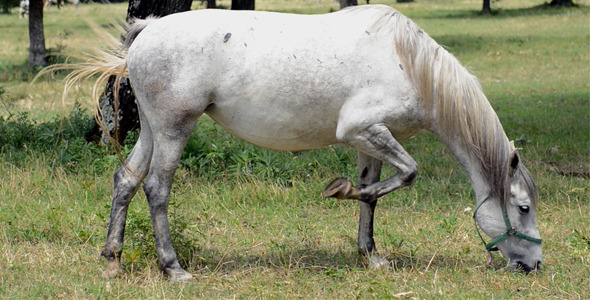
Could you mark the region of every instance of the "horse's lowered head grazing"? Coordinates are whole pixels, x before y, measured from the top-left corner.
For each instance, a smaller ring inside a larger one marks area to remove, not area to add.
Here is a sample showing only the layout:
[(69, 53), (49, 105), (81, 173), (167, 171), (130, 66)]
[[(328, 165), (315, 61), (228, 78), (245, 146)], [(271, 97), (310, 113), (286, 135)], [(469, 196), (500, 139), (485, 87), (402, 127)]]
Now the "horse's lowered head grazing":
[[(537, 191), (529, 172), (522, 164), (517, 151), (511, 141), (510, 146), (512, 150), (508, 160), (508, 173), (505, 192), (500, 194), (494, 193), (480, 200), (473, 216), (479, 226), (493, 241), (486, 243), (482, 240), (488, 251), (500, 251), (507, 260), (510, 268), (514, 271), (521, 271), (528, 272), (541, 270), (542, 258), (541, 240), (536, 221)], [(489, 264), (491, 263), (491, 253)]]

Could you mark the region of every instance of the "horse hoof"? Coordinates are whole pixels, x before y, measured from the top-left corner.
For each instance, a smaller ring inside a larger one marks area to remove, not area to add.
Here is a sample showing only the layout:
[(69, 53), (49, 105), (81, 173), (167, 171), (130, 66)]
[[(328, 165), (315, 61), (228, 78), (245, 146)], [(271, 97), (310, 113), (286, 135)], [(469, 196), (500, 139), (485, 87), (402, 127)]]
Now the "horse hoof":
[(111, 279), (116, 278), (119, 274), (119, 266), (117, 262), (116, 261), (112, 261), (107, 263), (107, 267), (105, 271), (104, 269), (103, 276), (104, 278)]
[(325, 189), (323, 193), (323, 197), (327, 198), (331, 197), (339, 199), (360, 199), (361, 196), (357, 189), (353, 185), (353, 183), (349, 180), (345, 178), (337, 178), (330, 183)]
[(370, 256), (369, 261), (369, 267), (372, 269), (382, 269), (380, 268), (386, 267), (390, 265), (390, 262), (386, 259), (382, 257), (378, 254), (374, 254)]
[(166, 273), (170, 282), (174, 283), (175, 282), (179, 282), (188, 280), (193, 278), (193, 274), (189, 273), (182, 269), (174, 270), (170, 269), (166, 269)]

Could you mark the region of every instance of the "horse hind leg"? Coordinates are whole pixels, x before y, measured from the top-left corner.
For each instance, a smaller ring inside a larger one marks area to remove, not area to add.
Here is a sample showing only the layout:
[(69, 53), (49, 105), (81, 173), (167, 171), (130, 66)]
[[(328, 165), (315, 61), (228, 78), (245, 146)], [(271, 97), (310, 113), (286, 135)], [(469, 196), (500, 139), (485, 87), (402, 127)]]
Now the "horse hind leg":
[(129, 203), (138, 190), (140, 184), (147, 174), (152, 156), (153, 146), (152, 134), (149, 125), (140, 114), (142, 127), (138, 140), (126, 161), (124, 166), (121, 166), (114, 174), (114, 182), (113, 195), (108, 229), (106, 243), (101, 255), (107, 259), (107, 268), (104, 273), (105, 277), (110, 278), (116, 277), (119, 273), (119, 267), (124, 238), (125, 225)]
[(195, 127), (198, 116), (189, 119), (179, 118), (185, 120), (182, 122), (162, 122), (162, 127), (157, 129), (153, 128), (154, 136), (154, 147), (151, 165), (148, 174), (144, 183), (144, 191), (146, 195), (150, 211), (156, 242), (156, 246), (160, 267), (172, 282), (190, 279), (192, 275), (184, 270), (180, 265), (175, 251), (172, 244), (167, 214), (171, 188), (174, 175), (181, 157), (182, 151), (187, 141), (190, 134)]

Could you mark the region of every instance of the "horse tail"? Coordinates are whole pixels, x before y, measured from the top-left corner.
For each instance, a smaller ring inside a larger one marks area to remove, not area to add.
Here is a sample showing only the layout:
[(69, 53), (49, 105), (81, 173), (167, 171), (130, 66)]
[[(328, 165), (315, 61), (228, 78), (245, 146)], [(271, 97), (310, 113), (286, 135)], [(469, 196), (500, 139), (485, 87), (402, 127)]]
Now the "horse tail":
[(126, 58), (128, 50), (137, 36), (141, 33), (154, 18), (148, 18), (144, 20), (135, 19), (130, 26), (126, 27), (120, 26), (120, 29), (123, 33), (123, 37), (119, 39), (115, 37), (98, 25), (92, 22), (88, 22), (88, 25), (99, 38), (104, 46), (100, 49), (92, 49), (90, 53), (70, 56), (81, 62), (73, 63), (65, 63), (52, 65), (45, 68), (36, 76), (34, 80), (46, 73), (66, 70), (71, 72), (64, 79), (64, 88), (62, 96), (62, 101), (64, 104), (71, 88), (91, 78), (97, 77), (92, 88), (92, 98), (96, 113), (95, 118), (98, 125), (102, 128), (106, 135), (114, 146), (118, 154), (118, 143), (110, 136), (109, 131), (102, 120), (103, 115), (100, 106), (100, 98), (106, 92), (102, 90), (112, 76), (114, 77), (113, 92), (114, 97), (115, 115), (117, 114), (118, 106), (119, 87), (120, 83), (123, 78), (128, 78), (128, 70)]

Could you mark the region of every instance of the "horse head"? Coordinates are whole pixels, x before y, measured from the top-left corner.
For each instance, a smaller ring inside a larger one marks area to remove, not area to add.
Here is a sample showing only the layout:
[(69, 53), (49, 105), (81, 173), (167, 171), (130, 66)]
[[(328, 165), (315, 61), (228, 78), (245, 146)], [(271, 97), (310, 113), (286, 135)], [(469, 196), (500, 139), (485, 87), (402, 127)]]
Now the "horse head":
[(528, 171), (520, 161), (517, 150), (513, 150), (508, 161), (509, 172), (507, 184), (508, 188), (503, 201), (489, 197), (480, 202), (474, 213), (474, 218), (484, 232), (493, 240), (489, 243), (483, 243), (488, 251), (499, 251), (507, 259), (512, 270), (521, 270), (525, 272), (540, 270), (542, 262), (542, 253), (540, 236), (536, 221), (536, 209), (537, 195), (536, 188)]

